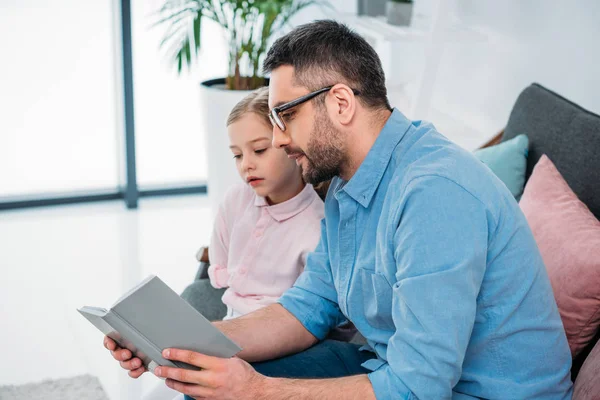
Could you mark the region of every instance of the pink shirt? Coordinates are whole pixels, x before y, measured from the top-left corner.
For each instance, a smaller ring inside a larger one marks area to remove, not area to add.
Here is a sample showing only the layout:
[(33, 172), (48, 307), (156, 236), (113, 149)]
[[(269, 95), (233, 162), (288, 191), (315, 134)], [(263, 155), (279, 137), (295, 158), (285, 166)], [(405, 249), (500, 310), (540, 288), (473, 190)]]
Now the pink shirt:
[(217, 288), (228, 287), (221, 300), (228, 306), (228, 315), (242, 315), (276, 302), (283, 292), (292, 286), (304, 268), (307, 254), (314, 250), (320, 238), (320, 222), (324, 215), (324, 205), (312, 186), (307, 184), (303, 190), (293, 198), (277, 205), (269, 206), (264, 197), (258, 197), (249, 186), (243, 184), (232, 187), (227, 193), (217, 215), (209, 250), (210, 265), (208, 272), (211, 284)]

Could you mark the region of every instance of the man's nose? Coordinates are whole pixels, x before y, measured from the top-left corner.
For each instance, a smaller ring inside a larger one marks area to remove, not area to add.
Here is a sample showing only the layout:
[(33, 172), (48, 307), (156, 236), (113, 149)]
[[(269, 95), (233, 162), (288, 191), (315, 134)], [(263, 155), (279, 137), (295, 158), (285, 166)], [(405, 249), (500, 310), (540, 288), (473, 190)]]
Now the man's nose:
[(273, 136), (272, 143), (273, 147), (279, 149), (286, 146), (290, 144), (291, 140), (289, 136), (284, 132), (276, 126), (274, 126), (273, 129)]

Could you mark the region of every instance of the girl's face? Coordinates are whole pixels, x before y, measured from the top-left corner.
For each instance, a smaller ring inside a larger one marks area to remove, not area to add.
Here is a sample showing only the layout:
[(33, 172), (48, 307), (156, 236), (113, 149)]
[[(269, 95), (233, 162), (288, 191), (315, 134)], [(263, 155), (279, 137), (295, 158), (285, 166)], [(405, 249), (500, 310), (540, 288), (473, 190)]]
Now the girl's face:
[(254, 113), (249, 112), (227, 127), (230, 141), (230, 148), (234, 156), (237, 169), (242, 179), (253, 188), (257, 195), (265, 197), (270, 204), (276, 204), (287, 200), (298, 194), (304, 186), (301, 174), (301, 169), (293, 159), (288, 158), (284, 150), (272, 147), (272, 128), (266, 124), (264, 120)]

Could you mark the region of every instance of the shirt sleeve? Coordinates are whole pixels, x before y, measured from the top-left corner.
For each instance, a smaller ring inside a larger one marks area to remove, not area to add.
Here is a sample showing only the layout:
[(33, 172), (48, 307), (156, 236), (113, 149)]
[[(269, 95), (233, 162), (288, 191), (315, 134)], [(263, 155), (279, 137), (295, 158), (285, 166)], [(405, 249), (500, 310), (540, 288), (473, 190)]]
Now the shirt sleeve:
[(321, 222), (321, 239), (314, 252), (308, 254), (305, 269), (292, 288), (288, 289), (278, 301), (284, 307), (296, 317), (310, 333), (320, 340), (324, 339), (330, 330), (345, 319), (339, 308), (337, 301), (337, 292), (334, 285), (328, 253), (328, 245), (325, 218)]
[(227, 207), (228, 199), (232, 196), (226, 196), (224, 201), (220, 206), (215, 220), (209, 248), (209, 257), (210, 265), (208, 269), (208, 273), (211, 285), (216, 288), (223, 288), (228, 287), (229, 273), (227, 268), (228, 262), (228, 253), (230, 238), (230, 229), (227, 222), (227, 208), (230, 212), (234, 212), (233, 207)]
[(481, 201), (454, 182), (445, 178), (434, 176), (416, 178), (408, 186), (400, 212), (399, 221), (394, 237), (397, 282), (393, 285), (392, 316), (396, 331), (388, 342), (387, 353), (388, 363), (368, 375), (378, 399), (388, 399), (392, 392), (398, 395), (392, 398), (451, 399), (453, 387), (458, 383), (462, 372), (462, 365), (475, 321), (477, 298), (484, 276), (486, 265), (489, 225), (495, 225)]

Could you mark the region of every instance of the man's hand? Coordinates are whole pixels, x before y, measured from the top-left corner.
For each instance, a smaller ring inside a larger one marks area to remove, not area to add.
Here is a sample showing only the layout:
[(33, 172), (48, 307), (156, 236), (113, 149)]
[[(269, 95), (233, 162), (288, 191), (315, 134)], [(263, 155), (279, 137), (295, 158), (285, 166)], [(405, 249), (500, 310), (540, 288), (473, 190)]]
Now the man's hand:
[(236, 357), (226, 359), (204, 355), (191, 351), (175, 349), (165, 349), (162, 354), (165, 359), (180, 361), (202, 368), (199, 372), (164, 366), (158, 367), (153, 371), (157, 377), (167, 378), (166, 383), (170, 388), (190, 396), (205, 399), (239, 400), (260, 398), (261, 388), (267, 377), (258, 373), (245, 361)]
[(111, 354), (115, 360), (119, 361), (122, 368), (128, 371), (129, 376), (133, 378), (137, 378), (143, 374), (146, 370), (139, 358), (135, 357), (132, 358), (132, 353), (128, 349), (124, 349), (118, 346), (115, 341), (105, 335), (104, 342), (104, 347), (110, 350)]

